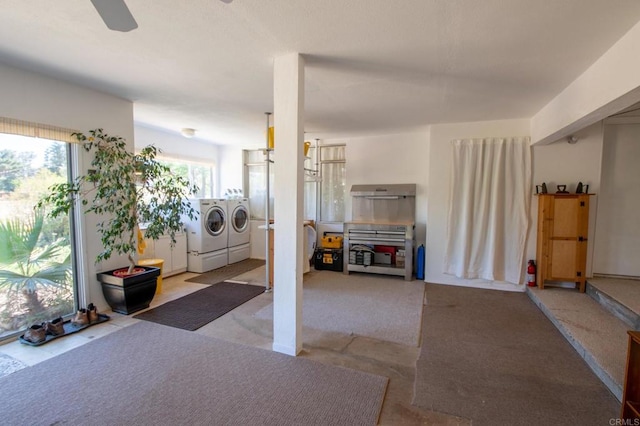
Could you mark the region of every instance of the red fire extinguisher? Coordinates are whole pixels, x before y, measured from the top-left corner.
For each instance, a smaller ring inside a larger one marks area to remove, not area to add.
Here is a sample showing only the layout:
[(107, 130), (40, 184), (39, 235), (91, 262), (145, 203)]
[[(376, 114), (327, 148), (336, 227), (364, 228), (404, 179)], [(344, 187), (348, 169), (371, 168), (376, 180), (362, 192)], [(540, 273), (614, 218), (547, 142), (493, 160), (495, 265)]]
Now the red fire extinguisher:
[(536, 266), (534, 260), (530, 260), (528, 261), (527, 272), (527, 285), (531, 287), (537, 286), (536, 285)]

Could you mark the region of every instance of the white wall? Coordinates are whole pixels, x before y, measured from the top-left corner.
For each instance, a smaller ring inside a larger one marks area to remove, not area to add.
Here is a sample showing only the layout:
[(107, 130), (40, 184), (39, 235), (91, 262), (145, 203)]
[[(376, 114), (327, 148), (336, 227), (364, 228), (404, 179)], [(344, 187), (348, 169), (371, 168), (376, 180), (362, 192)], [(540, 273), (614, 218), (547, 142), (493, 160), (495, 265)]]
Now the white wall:
[[(579, 181), (589, 185), (589, 193), (598, 194), (600, 187), (601, 165), (603, 139), (603, 127), (601, 122), (573, 134), (578, 138), (578, 142), (574, 144), (568, 144), (564, 139), (548, 145), (533, 146), (533, 174), (532, 179), (535, 186), (545, 182), (549, 192), (557, 192), (557, 184), (566, 184), (568, 192), (574, 192)], [(592, 276), (592, 271), (595, 225), (598, 198), (597, 195), (590, 197), (589, 229), (587, 255), (587, 277)], [(537, 207), (538, 209), (537, 197), (533, 196), (531, 204), (531, 224), (528, 236), (526, 259), (536, 259)]]
[(429, 133), (426, 131), (417, 133), (406, 133), (322, 141), (326, 143), (346, 143), (346, 188), (345, 221), (349, 221), (351, 217), (351, 197), (349, 192), (353, 184), (389, 184), (416, 183), (416, 247), (425, 242), (427, 207), (427, 194), (429, 183), (428, 165), (429, 161)]
[[(133, 150), (133, 104), (129, 101), (37, 74), (0, 65), (0, 116), (77, 130), (84, 132), (97, 128), (103, 128), (108, 134), (124, 137)], [(95, 236), (96, 218), (82, 215), (80, 225), (82, 239), (79, 251), (85, 255), (84, 269), (80, 274), (81, 292), (86, 290), (86, 300), (94, 303), (100, 309), (105, 309), (107, 305), (103, 298), (100, 286), (95, 277), (96, 272), (115, 268), (123, 264), (123, 258), (113, 258), (98, 265), (94, 264), (95, 257), (101, 250), (101, 244)], [(81, 155), (79, 167), (81, 173), (85, 173), (91, 160), (81, 149)]]
[(428, 163), (421, 166), (428, 171), (429, 192), (428, 192), (426, 246), (425, 281), (436, 283), (449, 284), (483, 288), (492, 288), (510, 290), (523, 290), (522, 286), (501, 282), (492, 282), (484, 280), (464, 280), (443, 273), (443, 265), (446, 246), (447, 226), (447, 215), (448, 209), (452, 158), (450, 141), (455, 139), (468, 138), (524, 136), (528, 136), (530, 131), (529, 120), (525, 119), (509, 120), (433, 125), (430, 130), (430, 150)]
[(640, 207), (640, 171), (638, 164), (640, 157), (640, 124), (606, 124), (604, 133), (601, 191), (597, 213), (594, 249), (594, 273), (640, 277), (640, 226), (638, 222)]
[(547, 143), (552, 142), (600, 121), (608, 116), (640, 101), (640, 54), (640, 21), (581, 75), (538, 112), (531, 120), (531, 134), (533, 143)]
[(243, 190), (243, 165), (242, 148), (231, 146), (221, 146), (219, 149), (219, 160), (218, 164), (220, 188), (221, 196), (225, 193), (227, 189), (238, 189)]

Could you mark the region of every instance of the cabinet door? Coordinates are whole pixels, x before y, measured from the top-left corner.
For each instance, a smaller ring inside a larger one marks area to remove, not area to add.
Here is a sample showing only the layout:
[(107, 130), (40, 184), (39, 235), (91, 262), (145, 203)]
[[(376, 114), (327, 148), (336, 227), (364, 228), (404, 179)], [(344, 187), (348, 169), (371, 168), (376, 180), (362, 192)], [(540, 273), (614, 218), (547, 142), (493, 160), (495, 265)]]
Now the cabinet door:
[(187, 266), (187, 241), (186, 234), (176, 234), (176, 243), (172, 250), (172, 271), (186, 270)]
[(171, 240), (168, 236), (164, 236), (155, 241), (155, 258), (163, 259), (164, 262), (162, 276), (165, 277), (173, 271), (172, 259), (171, 244)]
[(586, 270), (586, 258), (588, 223), (588, 196), (577, 195), (571, 196), (556, 197), (553, 202), (549, 250), (549, 279), (556, 280), (564, 280), (578, 282), (584, 282)]

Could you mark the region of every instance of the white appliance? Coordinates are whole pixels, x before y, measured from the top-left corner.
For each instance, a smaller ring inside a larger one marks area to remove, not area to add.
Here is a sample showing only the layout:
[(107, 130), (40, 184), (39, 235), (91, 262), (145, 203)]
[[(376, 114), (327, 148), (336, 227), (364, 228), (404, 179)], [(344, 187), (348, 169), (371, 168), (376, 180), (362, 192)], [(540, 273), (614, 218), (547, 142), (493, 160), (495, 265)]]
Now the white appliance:
[(250, 246), (250, 229), (249, 202), (248, 198), (228, 199), (228, 209), (230, 221), (228, 236), (228, 263), (232, 264), (249, 258), (251, 249)]
[(184, 218), (185, 227), (187, 234), (187, 271), (201, 273), (228, 265), (228, 222), (227, 199), (190, 199), (191, 206), (198, 212), (195, 219)]

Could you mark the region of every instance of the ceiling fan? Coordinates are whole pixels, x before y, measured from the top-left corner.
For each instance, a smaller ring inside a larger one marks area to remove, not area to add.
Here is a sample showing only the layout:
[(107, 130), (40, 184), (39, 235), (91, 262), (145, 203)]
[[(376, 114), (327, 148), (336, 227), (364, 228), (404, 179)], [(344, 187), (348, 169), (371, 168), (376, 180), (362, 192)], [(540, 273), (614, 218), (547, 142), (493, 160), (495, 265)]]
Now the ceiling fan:
[[(93, 5), (109, 29), (117, 31), (126, 32), (136, 29), (138, 25), (128, 8), (124, 0), (91, 0)], [(219, 0), (227, 4), (231, 3), (234, 0)]]

